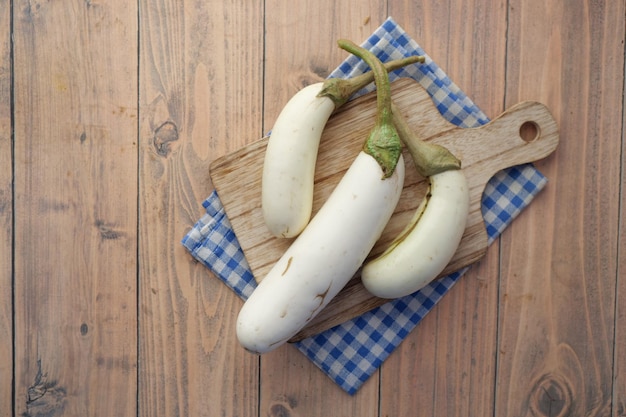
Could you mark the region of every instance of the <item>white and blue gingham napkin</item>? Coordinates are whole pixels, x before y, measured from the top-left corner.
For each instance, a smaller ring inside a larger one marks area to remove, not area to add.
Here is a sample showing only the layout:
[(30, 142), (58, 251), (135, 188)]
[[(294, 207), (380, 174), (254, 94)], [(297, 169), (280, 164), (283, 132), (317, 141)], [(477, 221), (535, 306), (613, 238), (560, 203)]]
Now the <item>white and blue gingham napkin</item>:
[[(387, 303), (371, 311), (313, 337), (298, 342), (293, 345), (311, 360), (343, 389), (353, 395), (465, 272), (467, 268), (440, 279), (414, 294)], [(390, 78), (410, 77), (416, 80), (427, 90), (442, 115), (451, 122), (462, 127), (475, 127), (488, 122), (488, 118), (472, 102), (404, 31), (392, 18), (388, 18), (362, 45), (376, 54), (382, 62), (412, 55), (426, 56), (426, 63), (409, 66), (390, 74)], [(204, 264), (239, 296), (245, 300), (257, 286), (217, 195), (215, 191), (203, 203), (206, 213), (183, 239), (182, 243), (194, 257)], [(482, 202), (482, 211), (490, 243), (494, 241), (519, 213), (546, 184), (547, 179), (529, 163), (502, 171), (493, 177), (486, 186)], [(355, 56), (350, 56), (329, 76), (349, 78), (369, 70), (368, 66)], [(375, 88), (373, 84), (358, 94), (362, 94)]]

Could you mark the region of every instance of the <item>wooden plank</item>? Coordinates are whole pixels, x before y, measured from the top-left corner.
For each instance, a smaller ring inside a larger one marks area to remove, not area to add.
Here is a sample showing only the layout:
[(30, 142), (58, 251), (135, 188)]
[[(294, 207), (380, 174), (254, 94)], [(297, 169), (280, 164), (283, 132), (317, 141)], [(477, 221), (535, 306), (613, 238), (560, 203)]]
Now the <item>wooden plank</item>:
[[(478, 264), (473, 266), (385, 362), (382, 367), (380, 416), (413, 416), (418, 409), (421, 416), (493, 416), (494, 383), (496, 368), (496, 338), (499, 248), (497, 243), (490, 246), (485, 256)], [(506, 2), (485, 0), (438, 2), (389, 0), (389, 12), (463, 91), (491, 118), (503, 112), (506, 18)]]
[(12, 153), (11, 92), (12, 76), (11, 62), (10, 2), (6, 0), (0, 0), (0, 166), (0, 339), (4, 343), (0, 343), (0, 415), (8, 415), (12, 414), (13, 348), (12, 287), (12, 241), (13, 235), (12, 184), (13, 168)]
[(15, 113), (15, 328), (15, 415), (69, 415), (130, 416), (136, 414), (137, 370), (136, 276), (137, 226), (137, 41), (137, 9), (135, 3), (120, 0), (103, 3), (86, 1), (45, 2), (14, 1)]
[[(615, 333), (614, 352), (615, 361), (613, 367), (614, 382), (612, 404), (612, 417), (618, 417), (623, 416), (626, 412), (626, 299), (626, 221), (626, 169), (626, 145), (625, 141), (626, 135), (626, 107), (622, 104), (622, 159), (621, 163), (622, 169), (622, 173), (620, 181), (620, 213), (618, 253), (617, 286), (615, 320), (614, 329)], [(626, 72), (622, 88), (626, 92)]]
[(231, 290), (211, 275), (205, 267), (194, 261), (179, 242), (183, 236), (202, 214), (200, 203), (213, 191), (208, 176), (208, 166), (213, 159), (243, 145), (243, 140), (251, 134), (260, 134), (262, 101), (263, 2), (239, 2), (149, 1), (140, 1), (141, 74), (140, 83), (142, 114), (140, 120), (141, 147), (140, 226), (140, 362), (139, 414), (143, 416), (214, 415), (257, 416), (258, 400), (258, 359), (239, 348), (235, 335), (235, 319), (242, 302)]
[[(383, 2), (336, 2), (328, 0), (316, 1), (296, 0), (286, 7), (282, 1), (266, 1), (266, 49), (264, 131), (270, 130), (284, 103), (297, 91), (306, 85), (323, 79), (348, 55), (336, 46), (337, 39), (344, 37), (359, 43), (366, 39), (369, 35), (386, 17)], [(378, 390), (376, 374), (354, 396), (349, 396), (338, 387), (323, 373), (313, 366), (307, 358), (291, 346), (285, 346), (261, 358), (261, 394), (259, 415), (279, 416), (286, 415), (329, 416), (377, 416)]]
[[(618, 417), (626, 412), (626, 296), (626, 221), (626, 169), (626, 145), (625, 141), (626, 135), (626, 107), (622, 104), (622, 159), (621, 163), (622, 169), (622, 175), (620, 181), (620, 192), (621, 198), (620, 205), (619, 244), (617, 279), (617, 284), (616, 315), (614, 329), (615, 333), (614, 354), (615, 362), (613, 368), (614, 381), (612, 405), (612, 417)], [(626, 92), (626, 72), (622, 88)]]
[(550, 158), (537, 166), (551, 181), (530, 209), (518, 218), (502, 239), (502, 278), (499, 328), (496, 415), (534, 416), (575, 415), (610, 415), (612, 404), (615, 308), (619, 219), (619, 200), (622, 128), (624, 45), (624, 2), (552, 1), (510, 1), (507, 70), (507, 103), (530, 98), (543, 101), (551, 107), (560, 125), (563, 146)]

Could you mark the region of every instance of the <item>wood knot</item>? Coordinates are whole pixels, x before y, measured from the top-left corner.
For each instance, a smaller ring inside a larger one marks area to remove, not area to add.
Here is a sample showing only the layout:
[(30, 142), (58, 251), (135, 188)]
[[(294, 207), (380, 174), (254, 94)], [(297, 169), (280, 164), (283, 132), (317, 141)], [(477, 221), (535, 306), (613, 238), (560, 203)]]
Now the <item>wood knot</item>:
[(33, 384), (27, 388), (26, 403), (26, 411), (25, 416), (48, 416), (63, 415), (67, 394), (65, 389), (58, 385), (57, 381), (49, 380), (47, 374), (43, 373), (42, 369), (41, 360), (37, 361), (38, 370)]
[(289, 409), (282, 404), (273, 404), (270, 408), (270, 416), (273, 417), (290, 417), (291, 415)]
[(114, 240), (118, 239), (122, 237), (122, 233), (113, 229), (111, 225), (106, 224), (103, 220), (97, 219), (95, 223), (101, 238), (105, 240)]
[(157, 153), (165, 158), (170, 152), (170, 144), (175, 141), (179, 140), (179, 135), (177, 127), (173, 122), (168, 121), (162, 124), (156, 128), (154, 133), (153, 144)]
[(320, 80), (322, 80), (326, 79), (329, 75), (331, 71), (329, 70), (328, 66), (320, 65), (318, 61), (316, 60), (311, 60), (309, 64), (310, 71)]
[(269, 409), (269, 417), (297, 417), (293, 409), (297, 406), (297, 402), (293, 398), (287, 398), (286, 397), (284, 401), (277, 401), (272, 404)]
[(310, 85), (323, 81), (327, 76), (321, 77), (314, 72), (308, 71), (301, 71), (295, 73), (290, 76), (292, 80), (292, 84), (294, 85), (296, 92)]
[(557, 374), (548, 373), (539, 378), (531, 392), (531, 397), (530, 406), (534, 415), (538, 416), (557, 417), (561, 417), (570, 415), (574, 407), (572, 391), (571, 387), (567, 380), (562, 376)]

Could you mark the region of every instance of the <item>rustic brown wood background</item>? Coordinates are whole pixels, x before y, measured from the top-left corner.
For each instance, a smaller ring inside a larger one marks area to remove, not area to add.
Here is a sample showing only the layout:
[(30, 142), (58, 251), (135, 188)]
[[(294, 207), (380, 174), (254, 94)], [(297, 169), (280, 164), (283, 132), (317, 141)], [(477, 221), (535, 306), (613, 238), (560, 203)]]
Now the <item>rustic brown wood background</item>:
[[(481, 416), (626, 416), (626, 160), (624, 142), (624, 74), (625, 0), (553, 0), (344, 1), (330, 0), (259, 1), (123, 0), (0, 0), (0, 415), (5, 416)], [(363, 41), (388, 16), (392, 16), (491, 118), (521, 100), (537, 100), (549, 105), (561, 127), (561, 143), (556, 153), (537, 165), (551, 183), (428, 316), (355, 396), (348, 396), (292, 347), (286, 346), (259, 359), (237, 346), (233, 323), (242, 301), (186, 253), (179, 240), (202, 213), (200, 202), (210, 193), (209, 162), (258, 138), (270, 128), (284, 102), (303, 85), (322, 79), (346, 56), (334, 43), (340, 37)]]

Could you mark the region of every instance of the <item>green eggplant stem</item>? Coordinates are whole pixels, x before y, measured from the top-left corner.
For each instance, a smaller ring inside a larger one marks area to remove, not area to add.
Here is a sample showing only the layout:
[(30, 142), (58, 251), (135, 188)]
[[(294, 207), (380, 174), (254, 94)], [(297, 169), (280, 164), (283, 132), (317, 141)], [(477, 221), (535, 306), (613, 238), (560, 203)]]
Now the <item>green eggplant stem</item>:
[(446, 147), (436, 144), (426, 142), (420, 139), (411, 128), (406, 119), (394, 103), (392, 102), (393, 122), (403, 143), (405, 144), (410, 153), (418, 173), (424, 177), (428, 177), (449, 170), (456, 170), (461, 169), (461, 161), (452, 154)]
[(402, 143), (393, 121), (392, 103), (391, 96), (389, 76), (383, 64), (374, 54), (351, 41), (342, 39), (338, 41), (340, 47), (364, 60), (370, 67), (374, 76), (377, 90), (377, 109), (376, 122), (367, 139), (363, 147), (363, 151), (372, 156), (379, 164), (383, 172), (383, 178), (388, 178), (393, 174), (401, 154), (402, 147)]
[(390, 83), (388, 75), (383, 65), (374, 54), (351, 41), (342, 39), (338, 41), (340, 47), (345, 50), (359, 57), (369, 65), (373, 73), (377, 91), (377, 124), (388, 124), (392, 123), (391, 97), (390, 88)]
[[(326, 80), (318, 96), (323, 97), (327, 97), (333, 101), (336, 109), (346, 103), (355, 93), (374, 81), (374, 74), (370, 71), (348, 79), (336, 78), (331, 78)], [(383, 64), (388, 73), (415, 63), (424, 63), (426, 59), (422, 56), (411, 56), (404, 58), (390, 61)]]

